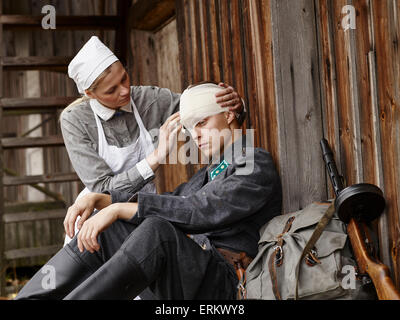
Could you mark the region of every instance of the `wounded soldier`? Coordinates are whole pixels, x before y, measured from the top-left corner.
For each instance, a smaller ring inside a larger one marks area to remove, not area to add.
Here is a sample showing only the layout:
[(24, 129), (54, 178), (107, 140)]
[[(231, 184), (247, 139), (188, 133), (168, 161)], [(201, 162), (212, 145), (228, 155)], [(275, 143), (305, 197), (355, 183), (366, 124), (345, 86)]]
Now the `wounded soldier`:
[[(98, 210), (85, 221), (77, 235), (42, 267), (22, 289), (15, 299), (130, 299), (149, 291), (156, 299), (236, 299), (238, 280), (236, 273), (238, 255), (245, 269), (257, 253), (260, 227), (281, 212), (282, 193), (280, 179), (270, 154), (263, 149), (248, 145), (246, 137), (236, 134), (240, 126), (233, 112), (220, 107), (216, 102), (215, 93), (221, 88), (211, 83), (190, 86), (182, 95), (180, 105), (180, 119), (181, 125), (190, 132), (194, 141), (201, 152), (210, 162), (193, 176), (188, 182), (181, 185), (172, 192), (159, 195), (140, 191), (134, 194), (111, 190), (103, 194), (91, 193), (81, 198), (74, 208), (79, 207), (79, 216), (85, 211)], [(48, 270), (54, 270), (54, 286), (43, 285)], [(174, 143), (167, 141), (168, 148)], [(243, 170), (248, 166), (252, 170)], [(217, 158), (219, 162), (210, 161)]]

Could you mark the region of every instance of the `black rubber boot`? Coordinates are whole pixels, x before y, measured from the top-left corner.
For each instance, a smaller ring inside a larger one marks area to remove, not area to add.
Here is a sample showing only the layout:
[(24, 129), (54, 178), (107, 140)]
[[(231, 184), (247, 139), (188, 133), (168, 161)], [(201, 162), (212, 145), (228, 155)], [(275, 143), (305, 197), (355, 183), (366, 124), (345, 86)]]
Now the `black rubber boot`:
[(145, 275), (141, 269), (138, 263), (129, 258), (123, 250), (118, 250), (113, 256), (94, 273), (64, 298), (67, 300), (132, 300), (137, 296), (149, 285)]
[[(99, 267), (102, 263), (100, 258), (94, 254), (87, 252), (79, 257), (68, 245), (63, 248), (42, 267), (21, 290), (14, 300), (24, 300), (29, 299), (36, 300), (40, 299), (49, 300), (61, 300), (76, 287), (97, 270), (96, 266)], [(88, 264), (90, 261), (90, 267)]]

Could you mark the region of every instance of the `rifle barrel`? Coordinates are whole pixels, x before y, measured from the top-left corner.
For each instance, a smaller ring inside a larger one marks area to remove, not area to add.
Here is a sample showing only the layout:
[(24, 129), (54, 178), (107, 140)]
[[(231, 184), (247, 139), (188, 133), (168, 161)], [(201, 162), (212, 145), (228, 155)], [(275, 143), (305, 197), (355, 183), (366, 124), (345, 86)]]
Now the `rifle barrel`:
[(332, 150), (331, 149), (327, 140), (326, 139), (322, 139), (320, 143), (321, 145), (322, 152), (324, 161), (326, 165), (327, 170), (336, 196), (336, 198), (339, 194), (344, 188), (342, 180), (342, 178), (339, 174), (336, 166)]

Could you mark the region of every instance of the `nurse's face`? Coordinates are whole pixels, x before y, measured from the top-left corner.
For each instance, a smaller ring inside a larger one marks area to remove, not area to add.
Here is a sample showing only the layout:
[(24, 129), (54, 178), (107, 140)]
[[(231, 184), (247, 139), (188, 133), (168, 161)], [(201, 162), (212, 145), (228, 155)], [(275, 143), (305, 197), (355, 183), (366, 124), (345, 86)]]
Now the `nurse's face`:
[(230, 144), (232, 137), (232, 133), (230, 125), (234, 118), (234, 112), (224, 112), (216, 115), (207, 117), (198, 123), (192, 131), (191, 129), (192, 136), (196, 144), (205, 157), (210, 159), (214, 156), (215, 157), (219, 157), (223, 153), (225, 145)]
[(128, 74), (123, 66), (121, 62), (117, 61), (110, 66), (108, 74), (100, 81), (94, 90), (90, 91), (86, 91), (88, 96), (93, 99), (97, 99), (100, 103), (109, 108), (113, 109), (117, 109), (128, 104), (130, 101), (130, 79)]

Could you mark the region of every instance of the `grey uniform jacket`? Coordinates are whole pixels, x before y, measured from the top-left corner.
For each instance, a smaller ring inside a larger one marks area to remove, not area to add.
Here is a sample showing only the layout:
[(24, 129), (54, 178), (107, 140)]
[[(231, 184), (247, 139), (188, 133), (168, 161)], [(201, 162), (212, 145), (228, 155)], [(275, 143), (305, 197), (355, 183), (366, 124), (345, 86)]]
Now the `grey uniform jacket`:
[[(129, 221), (137, 224), (144, 218), (154, 216), (166, 219), (188, 234), (194, 234), (193, 239), (201, 245), (209, 241), (216, 247), (222, 247), (236, 251), (244, 251), (253, 258), (257, 253), (260, 227), (277, 215), (281, 214), (282, 194), (281, 181), (270, 154), (262, 148), (254, 148), (253, 151), (233, 158), (228, 167), (211, 181), (210, 174), (218, 165), (212, 165), (201, 169), (186, 183), (180, 185), (172, 192), (159, 195), (142, 192), (133, 193), (111, 190), (104, 192), (111, 194), (112, 202), (138, 201), (138, 213)], [(239, 168), (251, 163), (254, 167), (253, 173), (246, 175), (235, 175)], [(239, 141), (234, 144), (235, 149), (243, 142)]]

